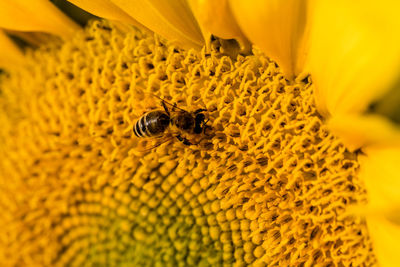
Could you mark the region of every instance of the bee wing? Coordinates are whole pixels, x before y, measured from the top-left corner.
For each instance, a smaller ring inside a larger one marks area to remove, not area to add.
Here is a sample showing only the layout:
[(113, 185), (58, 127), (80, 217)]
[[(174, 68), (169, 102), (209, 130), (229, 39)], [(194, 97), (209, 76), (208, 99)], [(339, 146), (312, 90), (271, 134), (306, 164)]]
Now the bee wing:
[(169, 111), (172, 112), (174, 112), (177, 108), (177, 110), (187, 112), (186, 110), (178, 107), (176, 103), (174, 104), (173, 104), (158, 96), (154, 94), (150, 93), (147, 94), (152, 95), (152, 97), (157, 98), (161, 104), (161, 105), (165, 104), (165, 106), (169, 107)]
[(141, 152), (146, 152), (151, 150), (173, 139), (175, 137), (172, 135), (164, 135), (164, 136), (149, 138), (148, 138), (141, 140), (140, 141), (137, 147), (137, 150)]
[(187, 112), (187, 111), (177, 106), (177, 104), (173, 104), (164, 99), (164, 98), (160, 97), (153, 93), (142, 90), (136, 90), (135, 93), (135, 99), (137, 99), (137, 104), (141, 106), (143, 111), (144, 110), (148, 110), (146, 111), (157, 109), (168, 109), (168, 111), (172, 113), (176, 111), (182, 111)]

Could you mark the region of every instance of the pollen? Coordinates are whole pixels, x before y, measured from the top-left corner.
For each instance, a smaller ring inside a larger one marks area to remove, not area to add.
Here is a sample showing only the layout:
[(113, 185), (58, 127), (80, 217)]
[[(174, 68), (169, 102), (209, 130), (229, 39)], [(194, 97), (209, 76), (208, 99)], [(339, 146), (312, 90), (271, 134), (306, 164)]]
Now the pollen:
[[(28, 51), (26, 64), (17, 70), (0, 75), (0, 204), (3, 212), (0, 218), (0, 262), (10, 266), (244, 266), (371, 266), (376, 262), (365, 221), (347, 212), (351, 206), (366, 203), (366, 193), (358, 174), (357, 154), (349, 152), (339, 140), (328, 131), (314, 104), (312, 80), (307, 75), (291, 82), (285, 78), (277, 65), (255, 49), (251, 55), (234, 55), (216, 38), (208, 51), (182, 50), (158, 37), (132, 29), (124, 30), (107, 22), (96, 21), (69, 41), (51, 44), (33, 51)], [(207, 108), (208, 128), (193, 145), (187, 146), (175, 138), (150, 150), (140, 152), (138, 139), (132, 131), (135, 122), (150, 101), (144, 92), (153, 94), (188, 111)]]

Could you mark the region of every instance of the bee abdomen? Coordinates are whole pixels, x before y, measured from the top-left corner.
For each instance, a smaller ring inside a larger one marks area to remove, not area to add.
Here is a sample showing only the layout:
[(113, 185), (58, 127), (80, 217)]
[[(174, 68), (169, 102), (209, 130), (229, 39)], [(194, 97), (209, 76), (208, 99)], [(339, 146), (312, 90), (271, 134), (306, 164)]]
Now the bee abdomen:
[(136, 122), (133, 130), (136, 136), (139, 137), (145, 137), (146, 135), (146, 129), (145, 118), (147, 114), (143, 116)]
[(159, 135), (163, 133), (169, 125), (170, 123), (170, 118), (165, 112), (161, 111), (153, 111), (146, 114), (139, 119), (136, 123), (133, 130), (136, 136), (139, 137), (149, 137)]

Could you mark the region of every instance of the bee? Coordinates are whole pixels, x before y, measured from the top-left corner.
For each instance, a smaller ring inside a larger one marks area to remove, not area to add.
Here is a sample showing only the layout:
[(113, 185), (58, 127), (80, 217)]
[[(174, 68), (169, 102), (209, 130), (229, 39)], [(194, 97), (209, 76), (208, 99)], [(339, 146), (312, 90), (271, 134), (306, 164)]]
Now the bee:
[[(159, 138), (164, 139), (152, 148), (156, 147), (173, 138), (177, 139), (185, 145), (188, 146), (194, 144), (182, 135), (193, 134), (198, 136), (206, 131), (207, 126), (207, 122), (205, 113), (207, 109), (200, 108), (192, 112), (187, 111), (181, 108), (177, 107), (177, 104), (172, 104), (157, 96), (153, 96), (161, 100), (162, 109), (153, 110), (142, 115), (136, 122), (133, 127), (134, 134), (139, 138)], [(169, 134), (175, 130), (175, 134)]]

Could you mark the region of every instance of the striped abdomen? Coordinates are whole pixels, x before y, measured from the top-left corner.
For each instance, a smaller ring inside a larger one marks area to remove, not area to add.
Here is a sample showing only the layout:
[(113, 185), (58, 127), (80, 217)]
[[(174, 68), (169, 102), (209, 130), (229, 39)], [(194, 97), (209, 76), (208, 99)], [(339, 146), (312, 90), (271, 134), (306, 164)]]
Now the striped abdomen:
[(167, 113), (163, 111), (158, 110), (156, 111), (152, 111), (144, 115), (138, 120), (133, 128), (134, 133), (138, 137), (150, 137), (159, 135), (163, 134), (167, 127), (169, 126), (170, 122), (170, 118), (167, 114)]

